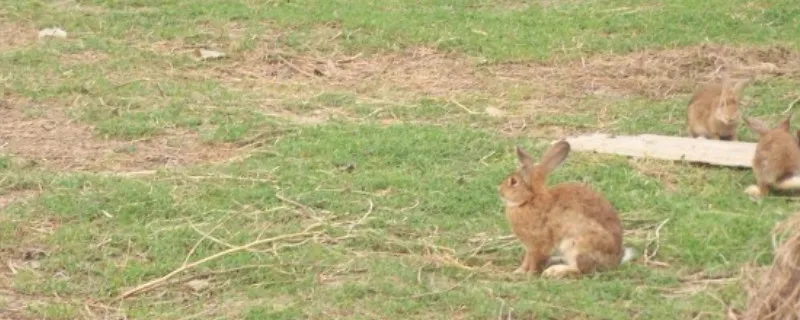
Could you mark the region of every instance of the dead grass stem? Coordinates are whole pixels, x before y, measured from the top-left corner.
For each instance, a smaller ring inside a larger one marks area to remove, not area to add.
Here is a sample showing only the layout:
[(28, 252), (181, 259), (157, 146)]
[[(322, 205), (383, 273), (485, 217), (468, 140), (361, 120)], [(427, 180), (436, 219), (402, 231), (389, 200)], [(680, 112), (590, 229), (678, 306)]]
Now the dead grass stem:
[(270, 238), (256, 240), (244, 245), (234, 247), (229, 249), (184, 265), (161, 277), (154, 279), (122, 293), (116, 298), (119, 300), (159, 287), (176, 275), (196, 267), (205, 263), (236, 252), (246, 250), (253, 247), (278, 241), (310, 236), (319, 233), (309, 231), (322, 225), (318, 223), (308, 227), (302, 232), (282, 235)]
[(758, 320), (774, 320), (778, 319), (787, 320), (800, 319), (800, 212), (780, 223), (774, 228), (773, 233), (777, 238), (784, 238), (776, 249), (772, 265), (759, 275), (752, 277), (756, 272), (752, 270), (746, 274), (751, 275), (747, 285), (748, 296), (747, 307), (737, 319)]

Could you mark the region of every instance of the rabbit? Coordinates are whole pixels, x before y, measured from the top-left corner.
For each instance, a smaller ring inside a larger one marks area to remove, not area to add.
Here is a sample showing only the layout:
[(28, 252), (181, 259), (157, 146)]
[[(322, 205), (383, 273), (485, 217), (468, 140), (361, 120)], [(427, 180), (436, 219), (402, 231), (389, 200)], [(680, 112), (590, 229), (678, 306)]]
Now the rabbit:
[(798, 143), (797, 146), (800, 146), (800, 130), (796, 130), (798, 131), (794, 134), (797, 136)]
[(731, 80), (727, 79), (706, 83), (692, 96), (688, 106), (688, 135), (693, 138), (702, 137), (708, 139), (737, 141), (737, 130), (741, 117), (739, 109), (741, 92), (751, 79)]
[[(563, 183), (547, 188), (547, 176), (565, 160), (571, 148), (567, 141), (560, 140), (550, 146), (543, 156), (540, 163), (534, 164), (531, 156), (520, 147), (516, 146), (516, 153), (521, 166), (509, 174), (498, 186), (498, 191), (505, 207), (505, 213), (514, 234), (523, 245), (526, 252), (520, 266), (512, 273), (519, 274), (538, 273), (547, 278), (559, 278), (570, 277), (617, 267), (621, 263), (629, 261), (635, 254), (632, 248), (623, 249), (621, 223), (616, 210), (608, 200), (588, 186), (580, 183)], [(558, 256), (553, 256), (553, 251), (557, 251)], [(550, 265), (559, 261), (564, 263)]]
[[(791, 115), (789, 115), (774, 128), (768, 128), (764, 122), (755, 118), (745, 118), (746, 125), (759, 136), (752, 162), (752, 167), (758, 185), (749, 185), (745, 191), (752, 199), (757, 199), (768, 194), (770, 188), (781, 190), (790, 190), (800, 188), (800, 148), (797, 137), (790, 132), (790, 123)], [(800, 134), (800, 130), (796, 134)]]

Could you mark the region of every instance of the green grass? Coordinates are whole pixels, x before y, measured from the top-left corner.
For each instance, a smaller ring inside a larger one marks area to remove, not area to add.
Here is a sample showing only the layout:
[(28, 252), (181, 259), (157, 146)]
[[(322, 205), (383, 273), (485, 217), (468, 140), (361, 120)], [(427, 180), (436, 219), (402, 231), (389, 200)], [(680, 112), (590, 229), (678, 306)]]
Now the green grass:
[[(790, 1), (547, 1), (227, 1), (91, 1), (65, 2), (0, 0), (0, 20), (32, 29), (59, 25), (71, 34), (67, 40), (41, 40), (4, 48), (0, 37), (0, 93), (29, 120), (66, 117), (74, 123), (90, 126), (96, 140), (113, 139), (132, 142), (168, 136), (179, 130), (197, 134), (210, 154), (232, 145), (240, 153), (229, 161), (143, 172), (101, 173), (37, 165), (12, 152), (0, 155), (0, 201), (19, 198), (0, 211), (0, 257), (14, 265), (16, 273), (2, 269), (0, 306), (22, 307), (13, 315), (52, 319), (105, 318), (123, 314), (132, 319), (232, 318), (239, 319), (355, 318), (420, 319), (488, 319), (511, 313), (511, 318), (564, 319), (690, 319), (701, 313), (722, 320), (725, 309), (717, 299), (742, 307), (744, 295), (738, 276), (742, 264), (771, 262), (771, 227), (799, 206), (776, 196), (753, 203), (742, 192), (755, 178), (746, 170), (639, 160), (576, 152), (551, 176), (551, 183), (584, 180), (606, 195), (620, 211), (627, 234), (625, 242), (639, 253), (657, 248), (656, 265), (636, 261), (609, 272), (576, 280), (555, 281), (510, 275), (520, 261), (522, 249), (510, 235), (495, 186), (517, 165), (511, 148), (519, 143), (538, 156), (557, 132), (653, 133), (685, 136), (685, 108), (690, 92), (679, 92), (658, 100), (631, 93), (599, 98), (586, 91), (540, 101), (536, 82), (501, 80), (517, 86), (465, 87), (446, 94), (423, 94), (412, 89), (396, 90), (373, 78), (360, 79), (368, 85), (286, 75), (271, 53), (314, 59), (360, 52), (378, 55), (420, 46), (458, 53), (480, 64), (464, 63), (464, 68), (480, 68), (514, 60), (572, 59), (587, 54), (617, 54), (645, 49), (695, 45), (705, 41), (742, 46), (786, 45), (797, 49), (800, 32), (799, 8)], [(794, 77), (763, 77), (744, 91), (751, 103), (744, 113), (774, 122), (797, 94)], [(295, 233), (308, 232), (220, 257), (176, 275), (162, 285), (117, 302), (119, 294), (189, 263), (251, 241)], [(190, 54), (195, 46), (210, 46), (231, 55), (225, 60), (197, 61)], [(732, 278), (720, 284), (693, 283), (690, 276)], [(511, 115), (495, 118), (480, 112), (490, 106), (499, 106)], [(324, 116), (333, 118), (313, 126), (295, 121)], [(185, 284), (193, 280), (209, 286), (196, 291)], [(754, 135), (742, 126), (741, 138), (752, 142)]]
[[(751, 43), (767, 44), (777, 41), (797, 45), (800, 9), (790, 0), (746, 1), (728, 1), (718, 0), (701, 2), (681, 0), (664, 3), (640, 0), (617, 1), (607, 0), (566, 2), (562, 4), (544, 5), (522, 1), (505, 1), (499, 4), (486, 0), (457, 1), (439, 0), (412, 2), (403, 0), (385, 1), (276, 1), (261, 5), (253, 1), (231, 1), (221, 4), (211, 1), (148, 1), (126, 2), (100, 0), (81, 2), (86, 6), (96, 6), (102, 8), (81, 14), (42, 1), (8, 2), (9, 16), (33, 16), (40, 25), (59, 23), (76, 32), (87, 33), (93, 38), (112, 38), (93, 42), (108, 43), (120, 38), (131, 37), (147, 41), (178, 38), (197, 43), (220, 37), (212, 31), (228, 22), (273, 32), (280, 27), (288, 28), (281, 40), (284, 44), (308, 50), (319, 50), (317, 46), (309, 46), (311, 40), (322, 35), (326, 37), (336, 33), (314, 31), (316, 26), (331, 25), (347, 34), (343, 44), (349, 48), (395, 49), (422, 43), (433, 44), (441, 49), (454, 49), (493, 59), (512, 59), (603, 51), (632, 51), (643, 47), (684, 45), (706, 40), (746, 44)], [(211, 31), (197, 30), (198, 22)], [(249, 35), (258, 35), (257, 31), (250, 29)]]
[[(679, 288), (678, 275), (703, 270), (732, 273), (743, 263), (768, 250), (769, 238), (764, 236), (787, 209), (783, 202), (771, 199), (760, 205), (741, 197), (740, 191), (751, 174), (721, 169), (676, 168), (682, 190), (668, 193), (658, 179), (638, 174), (624, 159), (595, 159), (576, 153), (552, 181), (586, 179), (607, 195), (623, 213), (628, 228), (635, 229), (670, 218), (663, 230), (659, 260), (672, 264), (667, 270), (633, 264), (583, 281), (552, 281), (508, 277), (504, 274), (516, 267), (520, 249), (514, 246), (472, 256), (478, 245), (469, 239), (482, 235), (497, 237), (508, 233), (494, 187), (515, 160), (506, 148), (515, 142), (465, 128), (410, 125), (383, 127), (346, 125), (310, 128), (274, 147), (274, 155), (254, 156), (238, 165), (192, 170), (181, 175), (164, 174), (145, 180), (113, 178), (71, 174), (51, 181), (35, 204), (8, 209), (6, 214), (18, 228), (28, 221), (57, 218), (62, 224), (46, 242), (54, 251), (45, 258), (39, 273), (21, 273), (14, 277), (14, 288), (24, 293), (53, 292), (60, 296), (105, 298), (176, 268), (201, 236), (190, 225), (233, 244), (299, 231), (319, 218), (325, 221), (319, 241), (278, 251), (280, 255), (237, 253), (199, 267), (195, 272), (259, 265), (263, 267), (212, 278), (216, 296), (238, 296), (250, 316), (302, 315), (319, 318), (330, 312), (349, 314), (382, 314), (388, 317), (422, 317), (454, 313), (452, 305), (469, 305), (464, 311), (472, 317), (487, 318), (496, 313), (501, 300), (517, 314), (537, 314), (543, 317), (585, 314), (591, 317), (623, 318), (631, 311), (658, 318), (716, 308), (703, 296), (688, 296), (665, 302), (660, 300), (661, 289)], [(127, 304), (130, 315), (163, 316), (176, 308), (201, 309), (204, 298), (184, 300), (180, 291), (172, 291), (166, 304)], [(263, 299), (311, 299), (276, 313), (263, 305)], [(196, 258), (210, 255), (226, 248), (206, 240), (193, 251)], [(469, 271), (436, 260), (438, 256), (452, 256), (481, 271)], [(276, 194), (310, 206), (307, 212), (287, 205)], [(354, 163), (357, 168), (349, 172), (336, 169), (339, 163)], [(351, 230), (351, 222), (360, 220), (371, 205), (373, 213)], [(645, 239), (634, 238), (627, 241), (642, 251)], [(495, 154), (484, 165), (478, 161), (491, 152)], [(411, 297), (430, 294), (428, 303)], [(63, 278), (44, 277), (40, 274), (61, 273)], [(733, 186), (729, 188), (711, 187), (708, 183)], [(20, 241), (9, 235), (4, 237), (13, 243)], [(200, 182), (189, 177), (208, 177)], [(556, 306), (569, 306), (570, 312)], [(494, 267), (481, 269), (488, 262)], [(266, 180), (246, 182), (248, 178)], [(424, 281), (416, 280), (420, 271)]]

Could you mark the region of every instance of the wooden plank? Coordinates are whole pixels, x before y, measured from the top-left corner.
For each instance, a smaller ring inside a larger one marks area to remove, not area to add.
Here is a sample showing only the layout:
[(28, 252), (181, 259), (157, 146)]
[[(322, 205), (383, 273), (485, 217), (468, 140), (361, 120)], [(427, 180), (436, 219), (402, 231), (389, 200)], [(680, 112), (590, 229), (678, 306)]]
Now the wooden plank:
[(754, 155), (756, 143), (751, 142), (711, 140), (696, 138), (644, 134), (635, 136), (613, 136), (609, 134), (596, 133), (565, 139), (570, 143), (572, 151), (593, 152), (622, 155), (640, 158), (649, 158), (673, 161), (683, 161), (733, 167), (750, 168), (752, 159)]

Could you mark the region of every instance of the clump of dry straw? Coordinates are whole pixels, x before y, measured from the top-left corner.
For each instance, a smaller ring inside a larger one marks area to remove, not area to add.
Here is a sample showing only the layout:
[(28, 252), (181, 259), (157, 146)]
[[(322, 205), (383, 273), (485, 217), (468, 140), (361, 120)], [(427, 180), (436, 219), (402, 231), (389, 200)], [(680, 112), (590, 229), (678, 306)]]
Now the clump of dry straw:
[(735, 319), (760, 320), (772, 320), (783, 319), (787, 320), (800, 319), (800, 211), (793, 216), (777, 225), (773, 231), (774, 240), (783, 237), (782, 243), (776, 248), (773, 263), (758, 277), (749, 283), (747, 290), (748, 294), (747, 308)]

